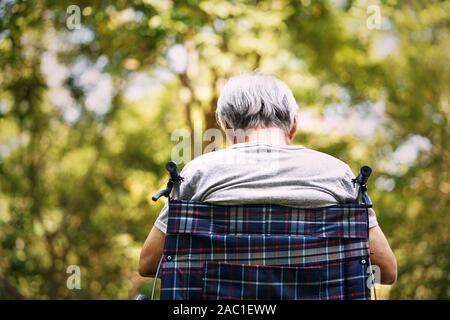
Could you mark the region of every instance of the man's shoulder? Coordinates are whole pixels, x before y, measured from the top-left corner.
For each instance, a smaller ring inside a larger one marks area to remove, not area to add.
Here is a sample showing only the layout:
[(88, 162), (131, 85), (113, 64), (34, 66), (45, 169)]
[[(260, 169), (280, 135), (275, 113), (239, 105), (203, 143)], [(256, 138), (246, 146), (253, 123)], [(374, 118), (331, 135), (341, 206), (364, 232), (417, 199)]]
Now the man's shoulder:
[(221, 149), (205, 153), (198, 156), (185, 164), (182, 171), (202, 171), (211, 167), (218, 163), (222, 163), (227, 154), (229, 149)]
[(318, 166), (327, 170), (333, 170), (334, 172), (338, 171), (341, 176), (348, 177), (353, 177), (353, 172), (349, 165), (345, 162), (334, 156), (323, 152), (307, 148), (305, 148), (303, 155), (305, 156), (308, 163), (313, 163)]
[(328, 161), (344, 167), (348, 167), (347, 163), (332, 155), (316, 150), (308, 148), (303, 148), (304, 152), (308, 153), (310, 156), (322, 159), (325, 161)]

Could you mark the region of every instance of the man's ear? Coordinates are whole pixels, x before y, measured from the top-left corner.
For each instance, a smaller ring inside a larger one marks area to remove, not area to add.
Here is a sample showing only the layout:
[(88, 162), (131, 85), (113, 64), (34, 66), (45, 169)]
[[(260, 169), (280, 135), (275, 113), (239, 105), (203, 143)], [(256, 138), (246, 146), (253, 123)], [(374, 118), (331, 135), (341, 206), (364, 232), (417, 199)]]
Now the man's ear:
[(227, 121), (223, 121), (221, 124), (226, 136), (226, 137), (231, 144), (235, 144), (236, 143), (235, 139), (236, 139), (234, 131)]
[(231, 129), (231, 127), (226, 120), (224, 120), (219, 117), (217, 120), (218, 124), (220, 125), (221, 129), (225, 131), (229, 129)]
[(293, 123), (289, 132), (288, 135), (289, 140), (292, 140), (295, 135), (297, 131), (298, 126), (297, 123), (297, 116), (295, 116), (293, 122)]

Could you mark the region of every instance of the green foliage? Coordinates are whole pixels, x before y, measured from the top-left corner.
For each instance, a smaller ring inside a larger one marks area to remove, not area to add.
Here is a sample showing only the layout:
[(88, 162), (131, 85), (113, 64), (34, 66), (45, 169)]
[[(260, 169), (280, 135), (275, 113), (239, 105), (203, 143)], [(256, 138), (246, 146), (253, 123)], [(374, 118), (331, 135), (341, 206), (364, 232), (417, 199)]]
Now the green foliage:
[[(381, 29), (370, 30), (366, 25), (368, 4), (364, 1), (230, 1), (219, 0), (197, 1), (144, 0), (126, 1), (77, 1), (81, 11), (81, 30), (69, 30), (66, 25), (68, 1), (43, 1), (2, 1), (0, 8), (0, 298), (127, 298), (146, 289), (150, 283), (137, 276), (138, 252), (162, 205), (150, 202), (151, 195), (165, 183), (164, 164), (170, 157), (172, 147), (171, 134), (176, 128), (215, 128), (214, 109), (222, 83), (231, 75), (256, 69), (276, 75), (286, 81), (293, 90), (301, 110), (300, 129), (296, 142), (334, 155), (348, 162), (355, 170), (364, 162), (375, 168), (370, 188), (380, 223), (391, 243), (399, 262), (399, 280), (385, 295), (394, 298), (450, 298), (450, 292), (450, 232), (449, 119), (449, 39), (450, 1), (379, 1), (382, 17)], [(81, 266), (81, 290), (68, 290), (66, 268), (73, 264)], [(130, 99), (129, 90), (140, 76), (145, 76), (145, 95)], [(397, 162), (396, 157), (410, 145), (421, 150), (409, 161)], [(186, 52), (187, 67), (176, 69), (183, 56), (170, 57), (176, 43)], [(337, 120), (336, 128), (326, 121), (320, 127), (314, 120)], [(376, 124), (366, 134), (368, 123)], [(103, 101), (92, 99), (105, 94)]]

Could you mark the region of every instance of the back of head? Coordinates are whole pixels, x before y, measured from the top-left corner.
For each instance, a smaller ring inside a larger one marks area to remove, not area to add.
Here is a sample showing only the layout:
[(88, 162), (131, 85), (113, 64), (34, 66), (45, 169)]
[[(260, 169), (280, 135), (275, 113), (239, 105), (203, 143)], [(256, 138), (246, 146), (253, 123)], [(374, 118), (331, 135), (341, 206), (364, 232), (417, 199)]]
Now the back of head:
[(230, 78), (223, 88), (217, 103), (216, 116), (221, 126), (225, 128), (226, 124), (234, 130), (239, 129), (245, 130), (259, 128), (268, 128), (277, 127), (282, 129), (287, 133), (291, 128), (297, 113), (297, 105), (292, 93), (288, 86), (283, 82), (275, 77), (261, 74), (256, 73), (246, 73)]

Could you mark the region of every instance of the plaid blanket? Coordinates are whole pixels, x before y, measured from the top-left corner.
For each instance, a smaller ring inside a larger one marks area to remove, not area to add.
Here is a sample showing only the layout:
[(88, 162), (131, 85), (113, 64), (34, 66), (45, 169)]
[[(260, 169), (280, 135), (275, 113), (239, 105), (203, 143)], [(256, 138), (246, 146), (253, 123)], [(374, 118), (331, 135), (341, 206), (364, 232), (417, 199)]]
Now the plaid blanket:
[(370, 299), (370, 283), (368, 269), (368, 219), (366, 207), (357, 205), (341, 205), (319, 208), (297, 208), (268, 205), (222, 206), (200, 202), (171, 200), (169, 204), (169, 216), (162, 268), (161, 299)]

